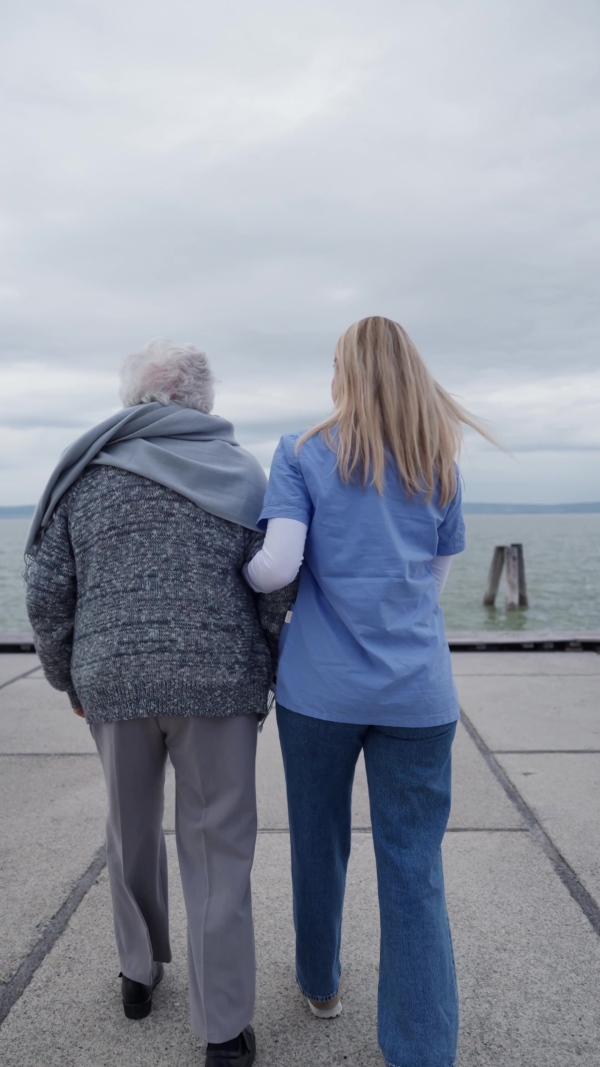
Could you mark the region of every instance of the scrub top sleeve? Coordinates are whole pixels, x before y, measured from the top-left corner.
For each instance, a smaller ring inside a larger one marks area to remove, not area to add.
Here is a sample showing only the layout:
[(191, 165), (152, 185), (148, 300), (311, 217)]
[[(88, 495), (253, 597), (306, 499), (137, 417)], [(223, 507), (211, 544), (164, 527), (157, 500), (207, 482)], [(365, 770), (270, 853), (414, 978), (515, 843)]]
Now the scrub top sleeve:
[(457, 469), (457, 489), (454, 497), (447, 507), (445, 516), (438, 528), (438, 541), (437, 556), (448, 556), (461, 553), (466, 548), (465, 526), (462, 509), (462, 488), (459, 473)]
[(313, 509), (312, 501), (295, 451), (295, 446), (298, 435), (285, 435), (280, 441), (273, 458), (263, 509), (257, 523), (259, 530), (265, 530), (269, 518), (288, 518), (302, 521), (308, 528), (312, 519)]

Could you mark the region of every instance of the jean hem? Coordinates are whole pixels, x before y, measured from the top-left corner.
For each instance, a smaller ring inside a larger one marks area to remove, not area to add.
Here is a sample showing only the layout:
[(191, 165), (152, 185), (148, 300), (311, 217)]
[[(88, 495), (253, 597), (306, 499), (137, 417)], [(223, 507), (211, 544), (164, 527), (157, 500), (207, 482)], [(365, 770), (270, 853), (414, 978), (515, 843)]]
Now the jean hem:
[(315, 996), (307, 992), (303, 988), (297, 980), (298, 988), (303, 996), (304, 996), (316, 1004), (321, 1003), (325, 1003), (335, 997), (339, 991), (340, 986), (329, 994), (324, 996), (321, 995)]

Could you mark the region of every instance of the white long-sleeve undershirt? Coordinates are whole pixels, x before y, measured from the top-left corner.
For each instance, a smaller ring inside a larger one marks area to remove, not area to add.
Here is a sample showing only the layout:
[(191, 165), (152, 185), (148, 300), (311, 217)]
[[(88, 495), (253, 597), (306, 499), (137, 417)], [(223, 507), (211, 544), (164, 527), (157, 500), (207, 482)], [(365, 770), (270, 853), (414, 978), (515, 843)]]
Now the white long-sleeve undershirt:
[(255, 592), (269, 593), (284, 587), (292, 582), (298, 573), (303, 560), (304, 550), (308, 529), (304, 523), (298, 520), (287, 518), (273, 518), (268, 521), (263, 547), (243, 569), (243, 573), (248, 583)]
[(439, 597), (446, 583), (450, 569), (452, 556), (436, 556), (430, 563), (431, 570), (433, 574), (436, 586)]
[[(257, 554), (243, 569), (243, 573), (248, 583), (255, 592), (269, 593), (284, 587), (292, 582), (298, 573), (303, 560), (304, 550), (308, 529), (304, 523), (298, 520), (287, 518), (273, 518), (268, 521), (267, 529), (263, 546)], [(451, 563), (451, 556), (437, 556), (429, 563), (436, 583), (438, 595), (442, 592), (447, 579)]]

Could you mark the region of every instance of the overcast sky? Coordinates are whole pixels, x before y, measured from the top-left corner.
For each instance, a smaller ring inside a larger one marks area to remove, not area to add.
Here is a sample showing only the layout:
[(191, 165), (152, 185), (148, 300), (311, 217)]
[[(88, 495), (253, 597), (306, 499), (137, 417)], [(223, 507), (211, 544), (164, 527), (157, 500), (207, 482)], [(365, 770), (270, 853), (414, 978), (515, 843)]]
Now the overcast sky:
[(207, 351), (220, 382), (215, 410), (235, 422), (239, 438), (267, 465), (280, 433), (307, 426), (327, 412), (334, 340), (352, 321), (372, 313), (394, 317), (409, 331), (439, 382), (487, 419), (511, 455), (469, 438), (463, 462), (467, 500), (541, 502), (600, 500), (600, 214), (600, 6), (596, 0), (417, 0), (236, 0), (125, 0), (21, 0), (4, 8), (0, 38), (1, 135), (0, 188), (0, 505), (34, 502), (61, 450), (79, 433), (117, 408), (118, 368), (123, 356), (157, 335), (195, 343)]

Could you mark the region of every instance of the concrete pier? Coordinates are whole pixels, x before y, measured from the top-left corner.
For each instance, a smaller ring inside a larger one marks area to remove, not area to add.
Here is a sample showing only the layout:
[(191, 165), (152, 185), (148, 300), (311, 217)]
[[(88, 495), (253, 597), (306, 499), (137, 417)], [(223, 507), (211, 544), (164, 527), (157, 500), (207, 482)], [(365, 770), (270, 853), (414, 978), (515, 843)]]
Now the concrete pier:
[[(600, 1067), (600, 655), (594, 652), (504, 652), (457, 652), (452, 656), (464, 715), (455, 746), (454, 801), (445, 854), (449, 904), (461, 988), (462, 1022), (458, 1066)], [(152, 1015), (142, 1022), (129, 1022), (122, 1012), (103, 849), (104, 789), (99, 763), (86, 724), (72, 714), (65, 697), (49, 688), (32, 653), (0, 655), (0, 792), (3, 816), (0, 826), (0, 1063), (5, 1067), (194, 1067), (203, 1063), (203, 1049), (188, 1028), (184, 919), (174, 838), (173, 781), (169, 777), (166, 822), (170, 859), (174, 960), (155, 995)], [(354, 797), (353, 842), (344, 929), (343, 1016), (328, 1023), (313, 1019), (295, 988), (287, 820), (275, 722), (271, 719), (259, 739), (260, 829), (254, 878), (259, 980), (255, 1025), (259, 1047), (256, 1067), (375, 1067), (383, 1062), (377, 1046), (378, 911), (368, 803), (363, 767), (359, 768)]]

